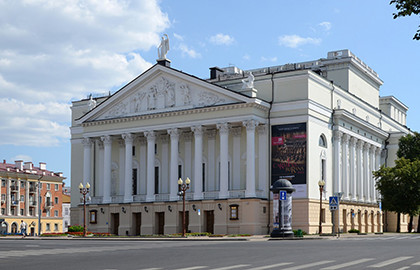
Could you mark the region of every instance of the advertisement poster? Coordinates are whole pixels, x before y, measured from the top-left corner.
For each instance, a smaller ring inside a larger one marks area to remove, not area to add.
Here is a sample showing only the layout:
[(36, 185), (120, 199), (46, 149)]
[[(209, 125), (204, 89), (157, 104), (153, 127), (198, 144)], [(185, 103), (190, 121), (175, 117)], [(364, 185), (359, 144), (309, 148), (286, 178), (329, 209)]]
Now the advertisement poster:
[(272, 126), (272, 176), (271, 181), (272, 185), (276, 180), (283, 178), (290, 180), (294, 187), (295, 186), (306, 185), (306, 148), (307, 142), (306, 123), (298, 123), (296, 124), (278, 125)]

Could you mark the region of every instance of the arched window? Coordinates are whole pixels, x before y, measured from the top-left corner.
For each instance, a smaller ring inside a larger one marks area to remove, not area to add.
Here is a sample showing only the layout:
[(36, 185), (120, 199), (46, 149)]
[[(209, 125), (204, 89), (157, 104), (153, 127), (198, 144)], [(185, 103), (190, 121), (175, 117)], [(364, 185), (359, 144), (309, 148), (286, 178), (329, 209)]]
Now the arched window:
[(321, 134), (319, 138), (319, 146), (327, 148), (325, 147), (327, 147), (327, 143), (326, 138), (324, 134)]

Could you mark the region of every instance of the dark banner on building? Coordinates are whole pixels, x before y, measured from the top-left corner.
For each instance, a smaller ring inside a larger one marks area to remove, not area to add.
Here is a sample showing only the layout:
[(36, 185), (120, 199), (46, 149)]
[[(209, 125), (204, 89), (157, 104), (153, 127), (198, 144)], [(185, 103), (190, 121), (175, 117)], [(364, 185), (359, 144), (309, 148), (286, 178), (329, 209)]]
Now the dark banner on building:
[(306, 147), (307, 143), (306, 134), (306, 123), (299, 123), (295, 124), (279, 125), (272, 126), (272, 175), (271, 180), (272, 184), (277, 180), (281, 178), (289, 179), (293, 185), (300, 184), (306, 184)]

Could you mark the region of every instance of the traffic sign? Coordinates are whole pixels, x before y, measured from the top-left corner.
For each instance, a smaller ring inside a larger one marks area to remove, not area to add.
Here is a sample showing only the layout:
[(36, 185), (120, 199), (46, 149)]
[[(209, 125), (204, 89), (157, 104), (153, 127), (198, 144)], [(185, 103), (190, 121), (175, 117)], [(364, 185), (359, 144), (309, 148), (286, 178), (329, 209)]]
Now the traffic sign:
[(339, 201), (337, 196), (330, 196), (329, 199), (329, 203), (330, 207), (333, 206), (334, 206), (338, 207)]
[(330, 210), (333, 211), (337, 210), (339, 208), (336, 206), (331, 206), (330, 204)]
[(286, 200), (287, 192), (285, 191), (280, 191), (280, 200), (285, 201)]

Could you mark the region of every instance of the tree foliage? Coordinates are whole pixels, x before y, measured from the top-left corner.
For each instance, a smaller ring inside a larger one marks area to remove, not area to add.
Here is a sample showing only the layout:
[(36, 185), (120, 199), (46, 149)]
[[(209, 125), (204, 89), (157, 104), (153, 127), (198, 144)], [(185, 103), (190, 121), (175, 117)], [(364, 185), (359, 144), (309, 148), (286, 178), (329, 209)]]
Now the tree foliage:
[[(399, 17), (411, 16), (412, 14), (416, 15), (420, 15), (420, 0), (392, 0), (391, 2), (390, 0), (390, 5), (395, 4), (398, 12), (397, 13), (393, 13), (393, 18), (395, 19)], [(415, 40), (420, 40), (420, 26), (419, 24), (419, 28), (413, 38)]]
[(416, 159), (420, 159), (420, 133), (416, 132), (412, 133), (414, 134), (409, 134), (405, 136), (400, 138), (398, 146), (399, 146), (399, 148), (397, 152), (397, 156), (400, 158), (405, 157), (403, 158), (409, 159), (412, 161)]

